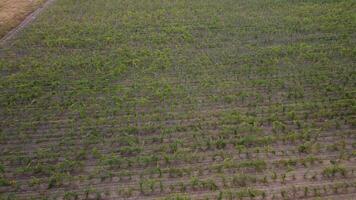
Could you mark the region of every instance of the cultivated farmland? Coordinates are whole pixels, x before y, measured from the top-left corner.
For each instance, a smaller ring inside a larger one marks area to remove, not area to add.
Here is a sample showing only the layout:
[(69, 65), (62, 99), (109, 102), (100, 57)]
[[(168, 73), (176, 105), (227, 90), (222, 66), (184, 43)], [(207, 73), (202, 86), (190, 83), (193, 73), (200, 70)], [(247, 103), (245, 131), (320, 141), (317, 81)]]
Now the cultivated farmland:
[(0, 199), (165, 199), (170, 200), (195, 199), (355, 199), (356, 191), (356, 72), (356, 2), (351, 0), (130, 0), (57, 0), (24, 30), (0, 48)]

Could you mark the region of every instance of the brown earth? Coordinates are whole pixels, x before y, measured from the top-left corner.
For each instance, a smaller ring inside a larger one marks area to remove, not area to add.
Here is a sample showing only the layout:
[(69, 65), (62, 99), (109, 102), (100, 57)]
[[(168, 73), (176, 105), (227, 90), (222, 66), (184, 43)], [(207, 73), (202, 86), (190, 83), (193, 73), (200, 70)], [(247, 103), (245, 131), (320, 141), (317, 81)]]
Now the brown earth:
[(21, 23), (21, 21), (25, 19), (25, 17), (37, 8), (44, 0), (1, 0), (0, 3), (0, 38), (2, 38), (9, 31)]

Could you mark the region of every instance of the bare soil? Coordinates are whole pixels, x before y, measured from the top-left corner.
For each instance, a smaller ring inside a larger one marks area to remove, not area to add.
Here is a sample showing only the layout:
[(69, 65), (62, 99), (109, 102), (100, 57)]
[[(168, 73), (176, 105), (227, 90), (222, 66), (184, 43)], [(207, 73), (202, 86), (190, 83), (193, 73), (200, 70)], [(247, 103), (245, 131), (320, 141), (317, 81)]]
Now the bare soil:
[(3, 0), (1, 1), (0, 2), (0, 38), (1, 38), (9, 31), (14, 28), (22, 22), (26, 17), (28, 15), (37, 8), (40, 4), (44, 2), (44, 0)]

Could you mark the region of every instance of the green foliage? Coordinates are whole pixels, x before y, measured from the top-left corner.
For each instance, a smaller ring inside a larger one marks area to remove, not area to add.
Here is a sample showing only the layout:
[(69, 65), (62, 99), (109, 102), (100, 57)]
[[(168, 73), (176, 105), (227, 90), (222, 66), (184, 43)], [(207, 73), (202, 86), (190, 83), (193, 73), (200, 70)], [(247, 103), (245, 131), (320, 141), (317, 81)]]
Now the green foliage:
[(256, 177), (250, 175), (242, 174), (236, 174), (238, 175), (234, 175), (232, 180), (232, 184), (237, 187), (245, 187), (249, 184), (251, 184), (256, 183), (257, 179)]
[(240, 162), (238, 165), (239, 167), (244, 168), (253, 168), (257, 171), (262, 171), (266, 169), (267, 167), (267, 163), (263, 160), (251, 160), (253, 161), (248, 161)]
[(112, 156), (105, 157), (104, 156), (101, 160), (103, 164), (108, 165), (112, 169), (116, 169), (120, 168), (124, 164), (125, 160), (119, 156), (114, 155), (110, 155)]
[(1, 163), (0, 165), (0, 174), (6, 173), (5, 172), (5, 168)]
[(141, 151), (142, 153), (142, 147), (138, 146), (123, 146), (125, 147), (121, 147), (119, 150), (120, 153), (124, 155), (135, 155), (140, 153)]
[(143, 179), (139, 181), (139, 188), (141, 193), (145, 195), (149, 195), (147, 194), (151, 193), (155, 192), (155, 188), (156, 188), (157, 181), (153, 179)]
[(222, 138), (220, 138), (216, 140), (215, 144), (217, 149), (224, 149), (226, 146), (227, 145), (225, 140)]
[(329, 177), (335, 177), (336, 175), (340, 175), (344, 177), (346, 176), (346, 168), (342, 166), (336, 165), (335, 165), (328, 167), (324, 168), (322, 172), (323, 176), (331, 178)]
[(312, 144), (310, 142), (306, 142), (308, 143), (305, 143), (299, 146), (298, 148), (298, 152), (301, 153), (310, 153), (311, 149), (312, 149)]
[(73, 192), (65, 192), (64, 197), (65, 200), (75, 200), (79, 199), (79, 195), (77, 193)]
[(11, 182), (3, 177), (0, 177), (0, 186), (4, 187), (5, 186), (10, 186), (11, 184)]
[(48, 185), (48, 189), (49, 189), (62, 186), (63, 183), (67, 177), (67, 174), (57, 173), (55, 174), (54, 174), (49, 178)]
[(178, 194), (174, 194), (176, 195), (171, 195), (168, 197), (163, 198), (163, 200), (190, 200), (191, 198), (187, 196)]

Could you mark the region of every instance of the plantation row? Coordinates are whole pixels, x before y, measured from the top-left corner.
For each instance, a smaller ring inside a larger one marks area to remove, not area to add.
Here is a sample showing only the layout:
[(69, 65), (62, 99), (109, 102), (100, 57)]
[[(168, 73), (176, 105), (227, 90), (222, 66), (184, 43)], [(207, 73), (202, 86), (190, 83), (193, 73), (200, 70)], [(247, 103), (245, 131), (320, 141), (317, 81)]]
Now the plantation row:
[[(168, 121), (174, 124), (181, 122), (195, 120), (199, 118), (205, 119), (209, 121), (209, 118), (218, 118), (223, 115), (226, 110), (235, 110), (241, 113), (246, 113), (247, 118), (255, 118), (259, 121), (264, 121), (270, 122), (282, 120), (300, 120), (313, 119), (314, 117), (327, 118), (340, 118), (343, 114), (347, 114), (347, 110), (352, 111), (354, 100), (346, 98), (342, 98), (338, 99), (331, 99), (323, 101), (295, 102), (291, 102), (283, 104), (279, 103), (261, 105), (256, 108), (255, 105), (244, 106), (234, 105), (236, 104), (219, 106), (216, 104), (208, 104), (203, 107), (197, 107), (201, 110), (199, 112), (193, 111), (194, 107), (182, 107), (177, 111), (167, 111), (166, 113), (162, 113), (162, 109), (156, 109), (155, 112), (149, 112), (143, 113), (144, 111), (133, 113), (117, 114), (115, 110), (102, 112), (94, 110), (93, 112), (84, 111), (66, 116), (70, 119), (63, 119), (59, 118), (51, 119), (50, 116), (43, 116), (43, 118), (49, 120), (45, 123), (40, 123), (41, 116), (38, 116), (29, 122), (25, 121), (19, 124), (17, 120), (8, 120), (8, 126), (12, 129), (17, 127), (21, 132), (32, 127), (48, 124), (49, 126), (51, 123), (53, 128), (58, 127), (65, 127), (63, 123), (72, 123), (76, 120), (90, 124), (89, 123), (94, 120), (100, 121), (102, 125), (114, 123), (117, 125), (122, 124), (122, 125), (131, 126), (139, 124), (143, 126), (146, 124), (148, 125), (159, 124), (160, 121)], [(210, 105), (213, 107), (213, 111), (208, 109)], [(110, 116), (104, 116), (104, 114), (110, 114)], [(352, 124), (352, 117), (349, 119)], [(204, 115), (209, 115), (205, 117)]]
[[(193, 118), (186, 120), (182, 119), (176, 120), (171, 120), (171, 117), (157, 117), (157, 119), (169, 119), (166, 126), (158, 120), (145, 122), (131, 122), (116, 123), (116, 120), (110, 120), (104, 121), (105, 118), (101, 119), (101, 122), (94, 123), (95, 118), (85, 120), (76, 126), (79, 127), (72, 127), (75, 125), (74, 120), (51, 122), (48, 126), (38, 122), (23, 124), (19, 127), (12, 127), (7, 130), (8, 134), (2, 134), (2, 143), (9, 143), (18, 142), (26, 138), (36, 139), (38, 142), (43, 141), (57, 139), (61, 134), (50, 134), (54, 131), (59, 131), (65, 129), (78, 133), (72, 136), (81, 136), (86, 135), (84, 131), (96, 132), (104, 129), (108, 132), (103, 136), (111, 138), (113, 133), (117, 131), (119, 132), (150, 137), (165, 134), (170, 134), (175, 131), (182, 132), (193, 131), (202, 129), (207, 131), (217, 129), (217, 127), (222, 126), (219, 130), (223, 133), (226, 132), (241, 132), (248, 129), (252, 133), (256, 133), (260, 132), (264, 129), (273, 130), (273, 132), (278, 132), (278, 129), (284, 129), (291, 133), (294, 128), (301, 129), (311, 127), (317, 127), (323, 130), (327, 130), (333, 127), (337, 129), (348, 124), (354, 124), (352, 113), (345, 108), (337, 112), (327, 109), (321, 111), (321, 113), (299, 112), (301, 113), (289, 112), (287, 117), (275, 115), (260, 115), (260, 117), (249, 117), (239, 123), (242, 127), (224, 122), (218, 122), (219, 117), (214, 117), (203, 119), (190, 114)], [(42, 135), (36, 134), (37, 129), (44, 131)], [(23, 132), (23, 135), (15, 136), (10, 134)], [(119, 128), (127, 124), (128, 128)], [(332, 115), (336, 112), (338, 117)]]

